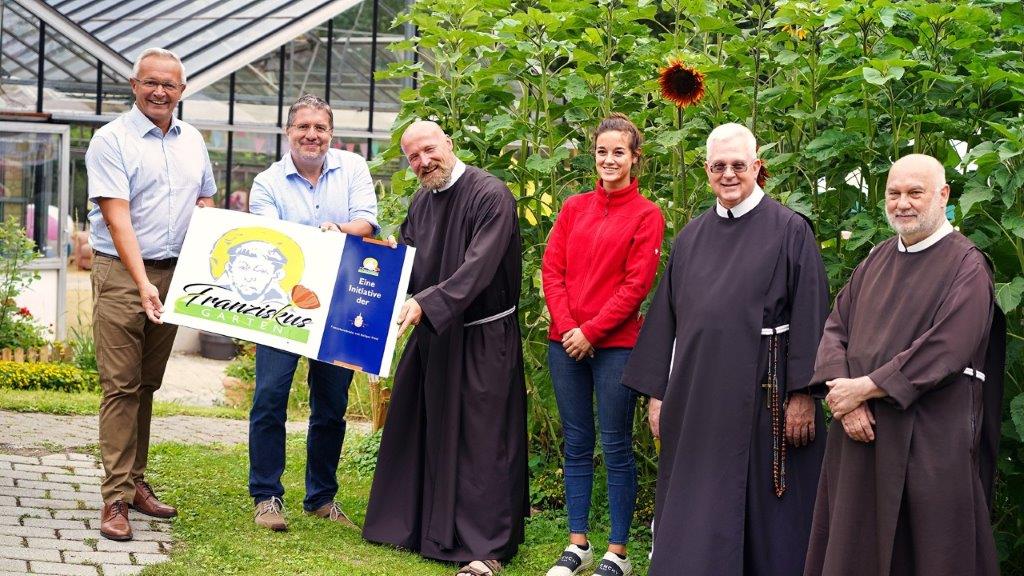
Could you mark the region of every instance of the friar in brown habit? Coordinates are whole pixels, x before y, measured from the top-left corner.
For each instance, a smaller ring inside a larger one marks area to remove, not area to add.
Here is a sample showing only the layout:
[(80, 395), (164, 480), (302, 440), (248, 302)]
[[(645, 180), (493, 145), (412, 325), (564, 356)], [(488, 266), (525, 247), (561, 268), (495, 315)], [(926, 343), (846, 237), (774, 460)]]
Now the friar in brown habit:
[(875, 247), (837, 297), (819, 348), (812, 382), (826, 398), (834, 419), (829, 431), (804, 576), (986, 576), (1000, 573), (988, 509), (997, 436), (1005, 333), (1001, 317), (994, 304), (992, 274), (985, 256), (947, 221), (945, 214), (949, 193), (942, 165), (932, 157), (915, 154), (899, 159), (890, 170), (886, 187), (886, 214), (897, 235)]
[(528, 507), (526, 401), (520, 330), (516, 312), (521, 286), (521, 244), (515, 200), (506, 185), (488, 172), (461, 163), (454, 154), (452, 140), (433, 122), (419, 121), (406, 128), (400, 145), (421, 185), (412, 199), (401, 232), (401, 241), (416, 248), (409, 298), (399, 313), (400, 330), (415, 326), (396, 371), (390, 409), (382, 440), (363, 531), (365, 539), (417, 551), (424, 557), (463, 564), (458, 574), (486, 576), (501, 570), (501, 562), (513, 557), (523, 539)]
[(671, 255), (623, 377), (624, 384), (650, 397), (651, 431), (661, 438), (656, 501), (653, 552), (648, 576), (793, 576), (802, 573), (824, 446), (823, 411), (807, 390), (829, 301), (826, 273), (813, 231), (806, 219), (765, 194), (755, 181), (761, 167), (754, 135), (743, 125), (727, 124), (715, 128), (708, 137), (706, 173), (717, 200), (714, 207), (690, 221), (674, 241)]

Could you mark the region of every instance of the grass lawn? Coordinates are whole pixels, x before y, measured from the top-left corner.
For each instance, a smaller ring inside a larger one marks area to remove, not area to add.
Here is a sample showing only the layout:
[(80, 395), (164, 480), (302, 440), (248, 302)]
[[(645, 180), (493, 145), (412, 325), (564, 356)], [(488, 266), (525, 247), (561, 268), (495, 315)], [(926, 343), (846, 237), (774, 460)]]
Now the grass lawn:
[[(179, 516), (172, 525), (176, 542), (171, 562), (146, 568), (145, 575), (256, 574), (262, 576), (304, 574), (339, 574), (355, 576), (412, 574), (429, 576), (454, 574), (455, 566), (424, 560), (414, 554), (364, 542), (357, 531), (304, 515), (301, 510), (305, 454), (303, 436), (288, 437), (287, 466), (283, 480), (286, 490), (285, 502), (290, 531), (278, 533), (256, 527), (252, 519), (252, 504), (247, 492), (247, 446), (204, 447), (162, 443), (151, 448), (148, 476), (163, 499), (179, 507)], [(535, 576), (544, 574), (565, 544), (567, 525), (561, 510), (533, 516), (528, 522), (526, 542), (504, 573), (510, 576)], [(358, 473), (359, 452), (348, 448), (359, 443), (356, 435), (346, 439), (346, 455), (339, 470), (340, 491), (337, 498), (348, 515), (361, 526), (363, 521), (371, 479), (368, 473)], [(637, 574), (645, 574), (647, 541), (634, 546)], [(593, 531), (593, 542), (600, 547), (607, 537), (606, 527)]]
[[(94, 415), (99, 413), (100, 392), (65, 392), (46, 390), (16, 390), (0, 387), (0, 410), (9, 410), (21, 412), (38, 412), (63, 415)], [(171, 402), (154, 402), (153, 416), (185, 415), (239, 419), (248, 419), (248, 411), (244, 409), (225, 407), (211, 407), (189, 406)]]
[[(97, 391), (87, 392), (68, 392), (48, 390), (16, 390), (0, 386), (0, 409), (22, 412), (38, 412), (62, 415), (96, 415), (99, 411), (101, 393)], [(216, 406), (210, 407), (185, 405), (174, 402), (155, 401), (153, 416), (187, 415), (247, 420), (249, 410), (248, 405), (242, 407)], [(305, 381), (306, 373), (305, 362), (301, 362), (296, 374), (288, 407), (288, 420), (301, 421), (309, 417), (309, 390)], [(365, 375), (357, 373), (350, 388), (348, 413), (350, 417), (368, 419), (370, 415), (369, 388)]]

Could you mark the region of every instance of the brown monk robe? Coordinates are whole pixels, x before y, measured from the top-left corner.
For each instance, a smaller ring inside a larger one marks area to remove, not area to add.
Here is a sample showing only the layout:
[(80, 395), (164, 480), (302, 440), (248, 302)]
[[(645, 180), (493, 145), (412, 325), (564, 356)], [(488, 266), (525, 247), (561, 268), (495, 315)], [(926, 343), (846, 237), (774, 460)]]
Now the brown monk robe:
[[(382, 440), (363, 530), (365, 539), (406, 548), (432, 559), (458, 562), (505, 561), (513, 556), (522, 540), (528, 512), (526, 402), (519, 324), (515, 310), (519, 298), (521, 278), (521, 245), (515, 201), (505, 184), (485, 171), (459, 163), (450, 152), (450, 141), (433, 123), (417, 123), (403, 135), (403, 147), (423, 185), (412, 200), (401, 233), (402, 241), (417, 248), (410, 284), (414, 307), (422, 310), (396, 371), (390, 409)], [(449, 174), (431, 185), (442, 168)], [(441, 158), (424, 159), (435, 154), (446, 145)], [(412, 131), (423, 136), (423, 143), (409, 136)]]
[[(819, 348), (813, 381), (823, 393), (827, 382), (831, 390), (827, 399), (837, 417), (830, 428), (804, 572), (805, 576), (873, 576), (878, 575), (979, 576), (999, 574), (984, 479), (990, 479), (994, 443), (982, 437), (992, 433), (992, 418), (998, 419), (999, 359), (985, 361), (990, 345), (1002, 335), (990, 334), (995, 310), (991, 272), (984, 255), (944, 219), (947, 192), (940, 164), (926, 157), (914, 156), (894, 164), (887, 189), (887, 213), (900, 235), (878, 245), (858, 267), (837, 298)], [(905, 230), (928, 236), (905, 245)], [(862, 385), (870, 392), (852, 395), (849, 391)], [(929, 173), (942, 183), (937, 194)], [(935, 226), (919, 226), (934, 219)]]
[[(823, 430), (824, 418), (820, 403), (806, 396), (829, 300), (825, 271), (812, 228), (804, 218), (767, 196), (755, 183), (758, 164), (754, 136), (743, 126), (726, 125), (713, 130), (708, 145), (709, 181), (718, 198), (715, 207), (689, 222), (673, 243), (670, 259), (623, 377), (623, 384), (662, 402), (659, 421), (661, 442), (655, 512), (654, 541), (649, 576), (793, 576), (802, 573), (824, 448), (823, 433), (796, 444), (784, 430), (798, 421), (792, 408), (806, 401), (812, 429)], [(733, 180), (750, 187), (746, 199), (726, 207), (722, 198), (734, 194)], [(729, 169), (713, 168), (719, 161), (729, 165)], [(747, 162), (746, 169), (736, 171), (738, 162)]]

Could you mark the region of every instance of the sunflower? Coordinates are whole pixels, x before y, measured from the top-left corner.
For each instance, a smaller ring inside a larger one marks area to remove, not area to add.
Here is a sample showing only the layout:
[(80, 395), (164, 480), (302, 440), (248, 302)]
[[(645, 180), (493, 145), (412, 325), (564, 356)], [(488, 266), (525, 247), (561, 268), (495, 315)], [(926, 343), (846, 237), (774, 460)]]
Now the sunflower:
[(704, 97), (704, 75), (696, 69), (685, 65), (681, 59), (670, 59), (667, 65), (660, 70), (659, 81), (662, 96), (682, 109), (698, 102)]
[(763, 160), (756, 177), (756, 181), (757, 185), (763, 188), (765, 185), (767, 180), (770, 176), (770, 174)]

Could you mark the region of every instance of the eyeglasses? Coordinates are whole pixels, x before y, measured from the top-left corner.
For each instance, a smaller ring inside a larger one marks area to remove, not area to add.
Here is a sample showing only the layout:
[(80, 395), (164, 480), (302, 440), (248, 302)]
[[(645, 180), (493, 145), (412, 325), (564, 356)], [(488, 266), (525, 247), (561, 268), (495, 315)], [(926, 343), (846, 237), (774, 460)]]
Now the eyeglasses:
[(746, 162), (736, 162), (729, 164), (722, 162), (713, 164), (709, 166), (712, 173), (719, 174), (724, 173), (730, 167), (735, 174), (745, 173), (748, 170), (749, 166)]
[(322, 124), (314, 124), (302, 123), (304, 124), (290, 125), (289, 127), (297, 130), (303, 133), (307, 133), (311, 127), (317, 135), (322, 135), (331, 132), (333, 128)]
[(160, 82), (150, 79), (143, 80), (136, 78), (131, 78), (135, 81), (143, 85), (147, 89), (154, 90), (160, 87), (166, 92), (176, 92), (181, 90), (184, 86), (184, 84), (180, 84), (168, 82)]

